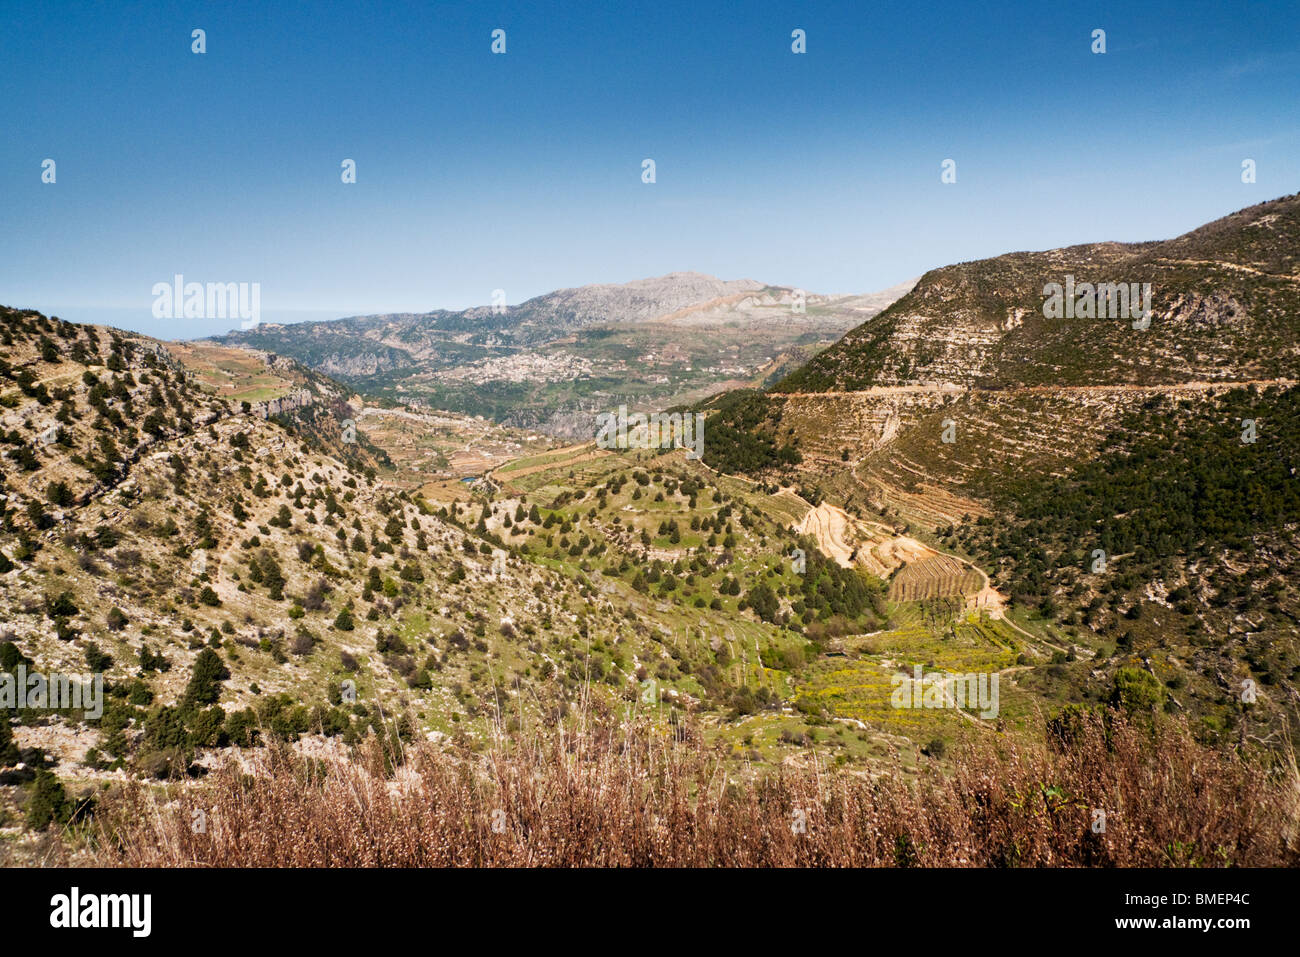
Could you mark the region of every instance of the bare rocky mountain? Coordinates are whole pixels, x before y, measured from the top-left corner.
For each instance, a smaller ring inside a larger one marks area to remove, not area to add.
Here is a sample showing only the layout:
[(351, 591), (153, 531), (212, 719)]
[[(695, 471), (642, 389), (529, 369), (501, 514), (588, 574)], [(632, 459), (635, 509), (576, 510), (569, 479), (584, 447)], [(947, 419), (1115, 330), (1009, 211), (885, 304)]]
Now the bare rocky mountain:
[(561, 290), (531, 299), (515, 308), (527, 317), (525, 321), (555, 328), (567, 328), (605, 322), (642, 322), (664, 320), (686, 311), (735, 303), (763, 292), (767, 287), (757, 281), (746, 279), (728, 281), (696, 272), (674, 272), (661, 277), (648, 278), (623, 284), (595, 284)]

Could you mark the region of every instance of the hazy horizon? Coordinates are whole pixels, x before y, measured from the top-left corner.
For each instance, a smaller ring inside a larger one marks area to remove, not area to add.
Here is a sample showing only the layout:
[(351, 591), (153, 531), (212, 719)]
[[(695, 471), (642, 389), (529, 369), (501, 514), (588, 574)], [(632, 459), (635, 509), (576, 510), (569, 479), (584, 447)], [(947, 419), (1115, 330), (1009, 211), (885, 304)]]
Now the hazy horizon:
[[(1213, 4), (1059, 5), (1027, 16), (1014, 6), (865, 12), (851, 3), (755, 3), (742, 10), (694, 9), (670, 3), (630, 8), (540, 10), (512, 3), (486, 10), (467, 4), (251, 8), (182, 3), (68, 10), (17, 2), (0, 46), (9, 63), (41, 63), (40, 70), (13, 70), (0, 118), (16, 148), (0, 154), (1, 218), (11, 239), (0, 262), (0, 301), (40, 309), (150, 309), (152, 286), (179, 273), (196, 282), (259, 282), (264, 314), (354, 315), (487, 305), (495, 288), (512, 304), (555, 289), (692, 271), (832, 293), (871, 293), (949, 263), (1086, 242), (1167, 239), (1244, 206), (1300, 190), (1300, 125), (1293, 110), (1300, 77), (1300, 8), (1275, 2), (1228, 10)], [(1106, 53), (1091, 52), (1093, 30), (1106, 30)], [(491, 52), (494, 29), (506, 30), (506, 53)], [(941, 183), (941, 163), (956, 162), (956, 182)], [(192, 52), (192, 30), (205, 30), (205, 53)], [(793, 30), (806, 31), (806, 53), (792, 51)], [(642, 182), (642, 160), (655, 160), (655, 182)], [(343, 183), (342, 161), (355, 161), (356, 182)], [(56, 161), (56, 182), (41, 181), (44, 161)], [(1256, 163), (1256, 182), (1242, 182), (1241, 163)]]
[[(15, 302), (0, 303), (15, 308), (30, 309), (71, 322), (112, 326), (161, 339), (187, 341), (209, 338), (240, 330), (239, 319), (184, 318), (180, 319), (154, 317), (151, 300), (143, 306), (51, 305)], [(317, 322), (389, 314), (423, 314), (440, 310), (457, 311), (490, 304), (489, 302), (436, 303), (419, 306), (374, 307), (351, 309), (262, 309), (261, 323), (289, 325), (304, 322)], [(829, 295), (862, 295), (880, 292), (918, 278), (929, 270), (953, 264), (946, 262), (931, 264), (911, 275), (868, 289), (806, 289), (809, 293)], [(1108, 237), (1089, 237), (1063, 243), (1059, 248), (1109, 241), (1138, 242), (1170, 239), (1239, 210), (1235, 208), (1223, 211), (1207, 220), (1170, 235), (1118, 240)], [(593, 279), (578, 286), (623, 284), (654, 277), (646, 274), (613, 280)], [(723, 280), (749, 279), (784, 286), (797, 286), (779, 279), (752, 275), (716, 276)], [(512, 306), (566, 287), (557, 285), (529, 292), (518, 299), (506, 299)], [(989, 255), (996, 256), (1010, 253), (1040, 251), (1009, 248)], [(1254, 206), (1289, 194), (1265, 197), (1248, 205)], [(184, 334), (177, 334), (176, 322), (185, 322)], [(703, 272), (695, 269), (677, 269), (669, 272)]]
[[(208, 338), (239, 330), (239, 321), (228, 319), (162, 319), (154, 317), (148, 305), (140, 307), (106, 306), (44, 306), (27, 303), (3, 303), (19, 309), (35, 309), (43, 314), (79, 324), (109, 326), (169, 341), (187, 341)], [(292, 324), (309, 321), (324, 321), (348, 317), (321, 310), (262, 310), (262, 323)], [(178, 327), (178, 323), (184, 323), (184, 327)]]

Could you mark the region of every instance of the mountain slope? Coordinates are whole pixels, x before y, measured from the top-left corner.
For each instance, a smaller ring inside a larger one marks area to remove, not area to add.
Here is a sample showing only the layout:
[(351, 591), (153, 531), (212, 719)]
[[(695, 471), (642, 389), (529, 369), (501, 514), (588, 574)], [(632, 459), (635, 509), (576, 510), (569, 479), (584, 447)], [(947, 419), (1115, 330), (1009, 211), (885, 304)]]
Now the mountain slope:
[[(1300, 198), (1299, 194), (1256, 205), (1169, 241), (1134, 244), (1100, 243), (1036, 253), (1018, 253), (936, 269), (924, 275), (913, 290), (775, 386), (777, 392), (857, 391), (875, 386), (946, 383), (972, 388), (997, 388), (1020, 385), (1170, 384), (1194, 381), (1300, 378)], [(1069, 275), (1078, 283), (1151, 284), (1151, 326), (1140, 331), (1124, 318), (1047, 318), (1044, 314), (1045, 284), (1065, 284)]]
[[(1277, 743), (1300, 696), (1300, 606), (1286, 585), (1300, 565), (1300, 517), (1294, 492), (1297, 382), (1300, 378), (1300, 196), (1289, 196), (1238, 212), (1168, 242), (1094, 245), (1005, 256), (933, 270), (908, 294), (763, 394), (737, 392), (711, 401), (704, 461), (724, 471), (743, 471), (773, 486), (796, 486), (809, 501), (831, 503), (864, 529), (880, 522), (984, 570), (1021, 623), (1062, 649), (1088, 649), (1021, 681), (1038, 694), (1098, 695), (1126, 667), (1157, 677), (1165, 707), (1193, 716), (1206, 738)], [(1044, 318), (1043, 285), (1070, 275), (1081, 281), (1151, 281), (1154, 299), (1150, 327), (1136, 330), (1129, 319)], [(861, 547), (853, 562), (869, 568), (873, 555)]]
[[(499, 471), (499, 493), (432, 501), (385, 482), (384, 456), (340, 437), (341, 416), (355, 414), (340, 386), (281, 357), (242, 355), (243, 363), (111, 329), (76, 326), (26, 311), (0, 309), (0, 398), (5, 425), (0, 495), (0, 673), (103, 674), (107, 698), (102, 717), (31, 706), (0, 727), (0, 820), (20, 803), (35, 771), (53, 768), (69, 787), (84, 793), (128, 775), (192, 775), (241, 749), (279, 739), (330, 754), (370, 738), (396, 750), (396, 741), (425, 737), (474, 750), (502, 724), (558, 721), (575, 704), (604, 713), (644, 699), (649, 682), (655, 719), (673, 725), (692, 713), (755, 715), (767, 753), (786, 754), (782, 732), (805, 734), (822, 707), (791, 704), (799, 675), (824, 637), (826, 619), (864, 631), (878, 624), (880, 593), (875, 581), (810, 557), (805, 578), (780, 558), (797, 544), (786, 511), (674, 454), (560, 456)], [(236, 397), (274, 378), (280, 392), (253, 403)]]

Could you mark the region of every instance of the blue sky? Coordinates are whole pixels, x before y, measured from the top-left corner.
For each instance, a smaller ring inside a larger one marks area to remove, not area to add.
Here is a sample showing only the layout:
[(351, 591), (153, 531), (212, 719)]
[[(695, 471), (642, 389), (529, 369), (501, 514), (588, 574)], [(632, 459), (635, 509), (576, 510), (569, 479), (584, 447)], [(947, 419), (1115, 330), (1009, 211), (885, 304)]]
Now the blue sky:
[[(497, 287), (511, 303), (560, 287), (694, 270), (831, 292), (869, 292), (950, 262), (1089, 241), (1163, 239), (1244, 206), (1300, 189), (1300, 4), (1292, 3), (691, 3), (26, 3), (7, 0), (0, 49), (6, 76), (0, 107), (0, 301), (79, 319), (110, 309), (115, 323), (180, 337), (210, 333), (190, 319), (151, 327), (152, 285), (180, 273), (195, 282), (260, 282), (264, 320), (486, 304)], [(507, 54), (490, 53), (491, 30), (507, 30)], [(792, 29), (807, 31), (807, 54), (790, 52)], [(1107, 30), (1107, 53), (1090, 52), (1092, 29)], [(939, 182), (944, 158), (957, 160), (957, 183)], [(340, 183), (344, 158), (357, 161), (357, 184)], [(1257, 183), (1241, 183), (1242, 159), (1257, 161)], [(207, 53), (191, 53), (192, 29), (206, 30)], [(642, 159), (656, 160), (657, 183), (641, 183)], [(43, 159), (56, 159), (57, 183), (41, 183)]]

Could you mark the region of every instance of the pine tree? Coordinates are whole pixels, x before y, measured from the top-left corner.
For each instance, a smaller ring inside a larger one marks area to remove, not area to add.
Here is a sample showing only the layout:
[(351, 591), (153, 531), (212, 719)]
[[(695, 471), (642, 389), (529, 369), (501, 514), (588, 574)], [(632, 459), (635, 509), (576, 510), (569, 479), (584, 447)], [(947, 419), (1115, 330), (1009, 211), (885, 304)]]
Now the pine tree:
[(205, 648), (197, 656), (191, 678), (182, 700), (186, 706), (215, 704), (220, 698), (222, 682), (230, 677), (230, 673), (217, 653), (209, 648)]

